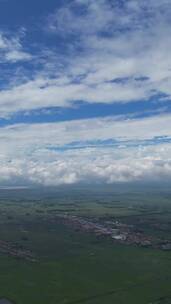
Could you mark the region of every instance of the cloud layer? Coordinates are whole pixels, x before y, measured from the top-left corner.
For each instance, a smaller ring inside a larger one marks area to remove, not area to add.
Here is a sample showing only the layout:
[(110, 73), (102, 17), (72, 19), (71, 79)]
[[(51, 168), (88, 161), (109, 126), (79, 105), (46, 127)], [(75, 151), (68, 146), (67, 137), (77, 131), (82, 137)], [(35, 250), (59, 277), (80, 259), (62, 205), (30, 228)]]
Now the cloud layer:
[[(46, 30), (51, 38), (63, 41), (64, 53), (54, 45), (50, 50), (46, 46), (33, 56), (23, 50), (19, 38), (8, 39), (0, 34), (0, 49), (3, 60), (12, 62), (30, 60), (34, 67), (31, 72), (24, 70), (21, 75), (11, 80), (6, 88), (0, 92), (0, 116), (4, 117), (22, 110), (32, 110), (49, 107), (72, 107), (77, 100), (89, 103), (113, 103), (148, 100), (152, 97), (160, 98), (170, 98), (171, 92), (171, 58), (170, 53), (171, 43), (169, 38), (171, 34), (169, 14), (171, 10), (171, 4), (166, 1), (159, 2), (155, 1), (143, 1), (143, 4), (138, 1), (125, 1), (122, 6), (119, 1), (99, 0), (101, 1), (74, 1), (58, 10), (49, 17)], [(35, 67), (38, 62), (40, 64), (39, 68)]]
[[(147, 0), (142, 1), (136, 0), (125, 1), (113, 0), (76, 0), (65, 2), (49, 15), (41, 17), (41, 24), (34, 25), (36, 30), (30, 26), (30, 31), (23, 27), (15, 32), (0, 30), (0, 62), (2, 66), (2, 76), (0, 76), (0, 121), (5, 119), (7, 127), (0, 126), (0, 183), (57, 185), (81, 182), (108, 183), (138, 181), (168, 181), (171, 177), (171, 116), (169, 110), (171, 95), (171, 57), (170, 53), (171, 45), (171, 23), (170, 19), (171, 9), (171, 1)], [(136, 118), (134, 106), (130, 115), (125, 112), (119, 116), (107, 116), (91, 119), (78, 119), (74, 121), (69, 113), (66, 122), (47, 122), (42, 111), (47, 111), (73, 109), (78, 113), (82, 105), (94, 106), (95, 118), (99, 105), (127, 105), (132, 103), (136, 104), (149, 104), (149, 111), (141, 113), (141, 118)], [(31, 117), (35, 111), (41, 111), (41, 123), (10, 123), (14, 116), (19, 116), (21, 112)], [(156, 104), (156, 115), (150, 112), (151, 103)], [(40, 38), (35, 39), (35, 33), (38, 28)], [(163, 111), (158, 110), (158, 104), (163, 105)]]
[(19, 183), (23, 182), (50, 185), (68, 184), (78, 182), (101, 182), (110, 183), (119, 181), (124, 182), (142, 180), (151, 180), (170, 179), (171, 175), (171, 160), (170, 156), (171, 148), (170, 142), (171, 138), (171, 115), (161, 115), (143, 119), (114, 118), (83, 120), (57, 123), (28, 125), (17, 125), (6, 127), (2, 129), (0, 138), (2, 145), (0, 156), (1, 166), (0, 170), (1, 182), (14, 182)]

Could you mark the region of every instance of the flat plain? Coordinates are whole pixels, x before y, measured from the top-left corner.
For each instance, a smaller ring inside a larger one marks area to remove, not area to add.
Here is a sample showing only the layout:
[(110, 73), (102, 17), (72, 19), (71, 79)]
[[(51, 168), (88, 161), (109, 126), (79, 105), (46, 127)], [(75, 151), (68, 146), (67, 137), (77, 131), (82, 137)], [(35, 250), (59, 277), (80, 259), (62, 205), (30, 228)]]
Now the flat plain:
[[(79, 303), (96, 304), (138, 304), (171, 304), (171, 251), (148, 247), (142, 247), (135, 244), (129, 245), (122, 243), (113, 242), (109, 237), (96, 235), (96, 234), (64, 223), (59, 220), (61, 216), (72, 216), (100, 223), (113, 221), (121, 222), (125, 225), (133, 225), (147, 235), (164, 240), (171, 241), (171, 194), (170, 190), (160, 191), (151, 189), (131, 190), (117, 188), (97, 189), (62, 189), (57, 191), (19, 190), (0, 190), (0, 240), (2, 244), (0, 248), (0, 299), (7, 299), (13, 303), (18, 304), (75, 304)], [(32, 258), (28, 258), (28, 252), (30, 253)], [(3, 244), (9, 249), (4, 250)]]

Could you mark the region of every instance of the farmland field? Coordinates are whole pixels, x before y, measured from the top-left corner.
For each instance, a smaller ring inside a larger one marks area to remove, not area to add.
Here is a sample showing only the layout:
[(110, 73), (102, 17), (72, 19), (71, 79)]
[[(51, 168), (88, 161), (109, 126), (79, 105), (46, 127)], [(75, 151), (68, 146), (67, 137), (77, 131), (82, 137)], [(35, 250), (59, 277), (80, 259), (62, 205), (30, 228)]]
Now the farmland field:
[(79, 303), (96, 304), (130, 304), (137, 304), (137, 298), (139, 304), (171, 304), (171, 251), (151, 248), (143, 248), (138, 246), (115, 243), (108, 237), (98, 236), (93, 233), (78, 229), (59, 221), (58, 216), (65, 214), (98, 221), (115, 219), (125, 224), (133, 224), (143, 230), (146, 234), (171, 240), (171, 193), (152, 192), (148, 191), (148, 195), (143, 191), (131, 192), (108, 189), (85, 191), (85, 189), (77, 189), (73, 192), (67, 188), (67, 192), (63, 190), (59, 191), (39, 193), (38, 191), (22, 190), (1, 190), (0, 197), (0, 240), (14, 246), (19, 250), (32, 252), (33, 260), (28, 260), (23, 257), (10, 255), (10, 252), (0, 252), (0, 299), (9, 299), (12, 303), (21, 304), (75, 304)]

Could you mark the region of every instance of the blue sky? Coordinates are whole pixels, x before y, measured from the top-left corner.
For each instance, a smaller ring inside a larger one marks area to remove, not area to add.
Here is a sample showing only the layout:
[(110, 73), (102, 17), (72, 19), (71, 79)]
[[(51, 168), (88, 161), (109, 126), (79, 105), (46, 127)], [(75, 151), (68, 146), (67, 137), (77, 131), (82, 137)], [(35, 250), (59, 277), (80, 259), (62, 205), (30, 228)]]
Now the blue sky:
[(171, 45), (171, 3), (167, 0), (143, 0), (98, 0), (48, 1), (0, 0), (0, 142), (1, 146), (0, 157), (0, 184), (15, 185), (27, 184), (54, 186), (62, 184), (87, 183), (106, 183), (143, 181), (168, 181), (171, 177), (171, 59), (170, 51)]

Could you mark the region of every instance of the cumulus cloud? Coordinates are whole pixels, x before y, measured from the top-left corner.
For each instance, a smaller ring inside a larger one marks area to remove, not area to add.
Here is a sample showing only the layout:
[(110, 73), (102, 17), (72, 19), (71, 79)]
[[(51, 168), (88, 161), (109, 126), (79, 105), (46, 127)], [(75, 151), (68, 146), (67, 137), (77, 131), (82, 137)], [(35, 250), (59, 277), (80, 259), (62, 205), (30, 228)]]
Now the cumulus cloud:
[(109, 149), (100, 150), (98, 149), (88, 149), (85, 151), (64, 152), (63, 154), (50, 152), (49, 158), (52, 161), (45, 161), (43, 157), (43, 153), (39, 151), (38, 156), (41, 158), (39, 160), (27, 158), (23, 159), (16, 159), (14, 158), (12, 162), (2, 164), (0, 170), (0, 182), (3, 183), (7, 182), (8, 184), (13, 183), (20, 184), (24, 182), (27, 184), (36, 184), (50, 186), (57, 186), (63, 184), (72, 184), (81, 182), (88, 183), (114, 183), (118, 182), (153, 181), (167, 181), (171, 180), (171, 160), (169, 156), (171, 150), (170, 145), (161, 145), (157, 147), (139, 148), (138, 153), (136, 148), (129, 148), (127, 149), (121, 148), (114, 152)]
[[(107, 183), (150, 180), (171, 179), (171, 147), (169, 143), (160, 141), (155, 142), (156, 137), (164, 137), (169, 140), (171, 137), (171, 115), (159, 115), (150, 118), (142, 119), (115, 118), (111, 117), (104, 119), (94, 119), (74, 121), (49, 124), (17, 125), (1, 128), (1, 132), (0, 136), (1, 146), (0, 159), (1, 163), (0, 174), (2, 183), (14, 181), (21, 184), (21, 182), (48, 185), (71, 184), (81, 182), (99, 182)], [(100, 141), (111, 139), (117, 142), (117, 145), (99, 145)], [(80, 142), (85, 144), (83, 150), (79, 144)], [(151, 140), (152, 144), (147, 145), (146, 141)], [(96, 143), (90, 147), (90, 141)], [(64, 148), (68, 145), (67, 149)]]

